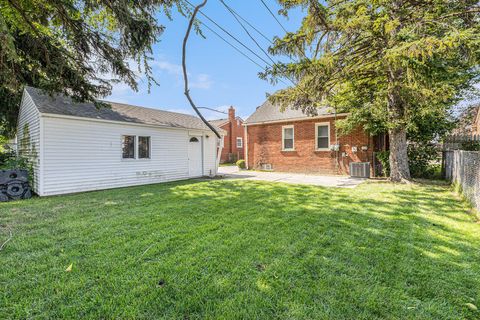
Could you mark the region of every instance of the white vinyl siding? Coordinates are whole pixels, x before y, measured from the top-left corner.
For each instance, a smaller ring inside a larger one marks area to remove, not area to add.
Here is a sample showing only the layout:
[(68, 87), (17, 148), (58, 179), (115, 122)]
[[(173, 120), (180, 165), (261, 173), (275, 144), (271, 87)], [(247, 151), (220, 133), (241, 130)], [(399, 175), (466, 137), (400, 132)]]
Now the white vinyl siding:
[[(42, 195), (50, 195), (146, 184), (185, 179), (189, 178), (188, 153), (188, 142), (190, 138), (188, 130), (155, 127), (95, 121), (88, 119), (70, 119), (44, 116), (44, 191)], [(150, 159), (142, 159), (142, 161), (131, 161), (131, 159), (122, 159), (122, 141), (121, 137), (127, 135), (142, 137), (150, 137)], [(204, 175), (216, 174), (216, 140), (211, 133), (209, 138), (204, 138), (205, 143), (204, 162)]]
[(40, 171), (41, 165), (41, 158), (42, 158), (40, 141), (41, 137), (41, 121), (40, 114), (33, 101), (26, 91), (24, 92), (21, 103), (17, 127), (17, 148), (20, 152), (21, 142), (24, 137), (24, 129), (28, 127), (30, 143), (30, 148), (35, 150), (36, 156), (30, 159), (33, 165), (34, 173), (34, 184), (32, 187), (36, 193), (40, 193), (41, 179), (41, 175)]
[(315, 126), (315, 147), (317, 151), (329, 151), (330, 149), (330, 124), (329, 122), (325, 122), (323, 123), (316, 123)]
[(287, 126), (283, 126), (282, 129), (282, 150), (285, 151), (294, 151), (294, 127), (293, 125), (289, 125)]

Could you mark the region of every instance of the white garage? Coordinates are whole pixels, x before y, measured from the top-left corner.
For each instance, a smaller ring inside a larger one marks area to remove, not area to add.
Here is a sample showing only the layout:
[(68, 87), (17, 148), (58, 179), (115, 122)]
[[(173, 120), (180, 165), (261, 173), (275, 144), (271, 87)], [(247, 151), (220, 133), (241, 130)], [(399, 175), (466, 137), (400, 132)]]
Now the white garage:
[(199, 118), (189, 115), (110, 102), (111, 108), (98, 110), (92, 103), (77, 103), (62, 95), (50, 96), (35, 88), (28, 87), (24, 90), (19, 117), (17, 135), (19, 153), (28, 156), (34, 165), (35, 175), (33, 189), (40, 196), (61, 194), (147, 184), (207, 176), (213, 176), (217, 174), (219, 156), (218, 140), (216, 136)]

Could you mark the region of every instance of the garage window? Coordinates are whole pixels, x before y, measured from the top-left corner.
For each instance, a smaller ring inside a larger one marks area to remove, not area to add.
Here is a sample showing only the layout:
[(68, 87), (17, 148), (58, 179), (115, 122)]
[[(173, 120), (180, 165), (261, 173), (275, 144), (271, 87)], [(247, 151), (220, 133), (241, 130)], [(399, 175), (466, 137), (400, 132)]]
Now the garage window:
[(146, 136), (139, 136), (138, 139), (138, 158), (141, 159), (149, 159), (150, 157), (150, 137)]
[(135, 159), (135, 144), (136, 136), (127, 135), (123, 135), (125, 136), (122, 136), (122, 158), (125, 159)]

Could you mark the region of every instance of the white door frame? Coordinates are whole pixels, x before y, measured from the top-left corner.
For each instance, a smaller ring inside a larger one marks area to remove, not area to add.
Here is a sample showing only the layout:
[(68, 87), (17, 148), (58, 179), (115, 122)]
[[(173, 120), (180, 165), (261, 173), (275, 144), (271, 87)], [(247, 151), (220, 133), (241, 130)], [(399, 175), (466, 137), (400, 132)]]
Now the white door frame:
[[(187, 152), (188, 156), (188, 163), (189, 177), (199, 177), (204, 175), (204, 148), (203, 144), (204, 142), (203, 135), (192, 134), (188, 134), (188, 148)], [(191, 160), (190, 158), (191, 154), (191, 146), (192, 142), (194, 144), (199, 143), (200, 148), (199, 153), (199, 159), (200, 163), (199, 174), (197, 174), (197, 172), (193, 173), (192, 171)], [(189, 141), (193, 138), (197, 138), (198, 142), (193, 142)]]

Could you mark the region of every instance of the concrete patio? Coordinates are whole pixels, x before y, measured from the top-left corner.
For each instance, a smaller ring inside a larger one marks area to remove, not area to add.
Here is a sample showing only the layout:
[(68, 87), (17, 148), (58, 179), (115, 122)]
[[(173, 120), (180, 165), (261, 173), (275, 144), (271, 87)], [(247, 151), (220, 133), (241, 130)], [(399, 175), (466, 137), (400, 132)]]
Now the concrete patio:
[(319, 186), (332, 187), (353, 188), (367, 180), (368, 179), (356, 178), (352, 178), (348, 176), (336, 176), (314, 175), (293, 173), (273, 172), (240, 170), (235, 166), (223, 166), (219, 168), (218, 173), (228, 179), (239, 179), (263, 181), (278, 182), (296, 184), (314, 185)]

